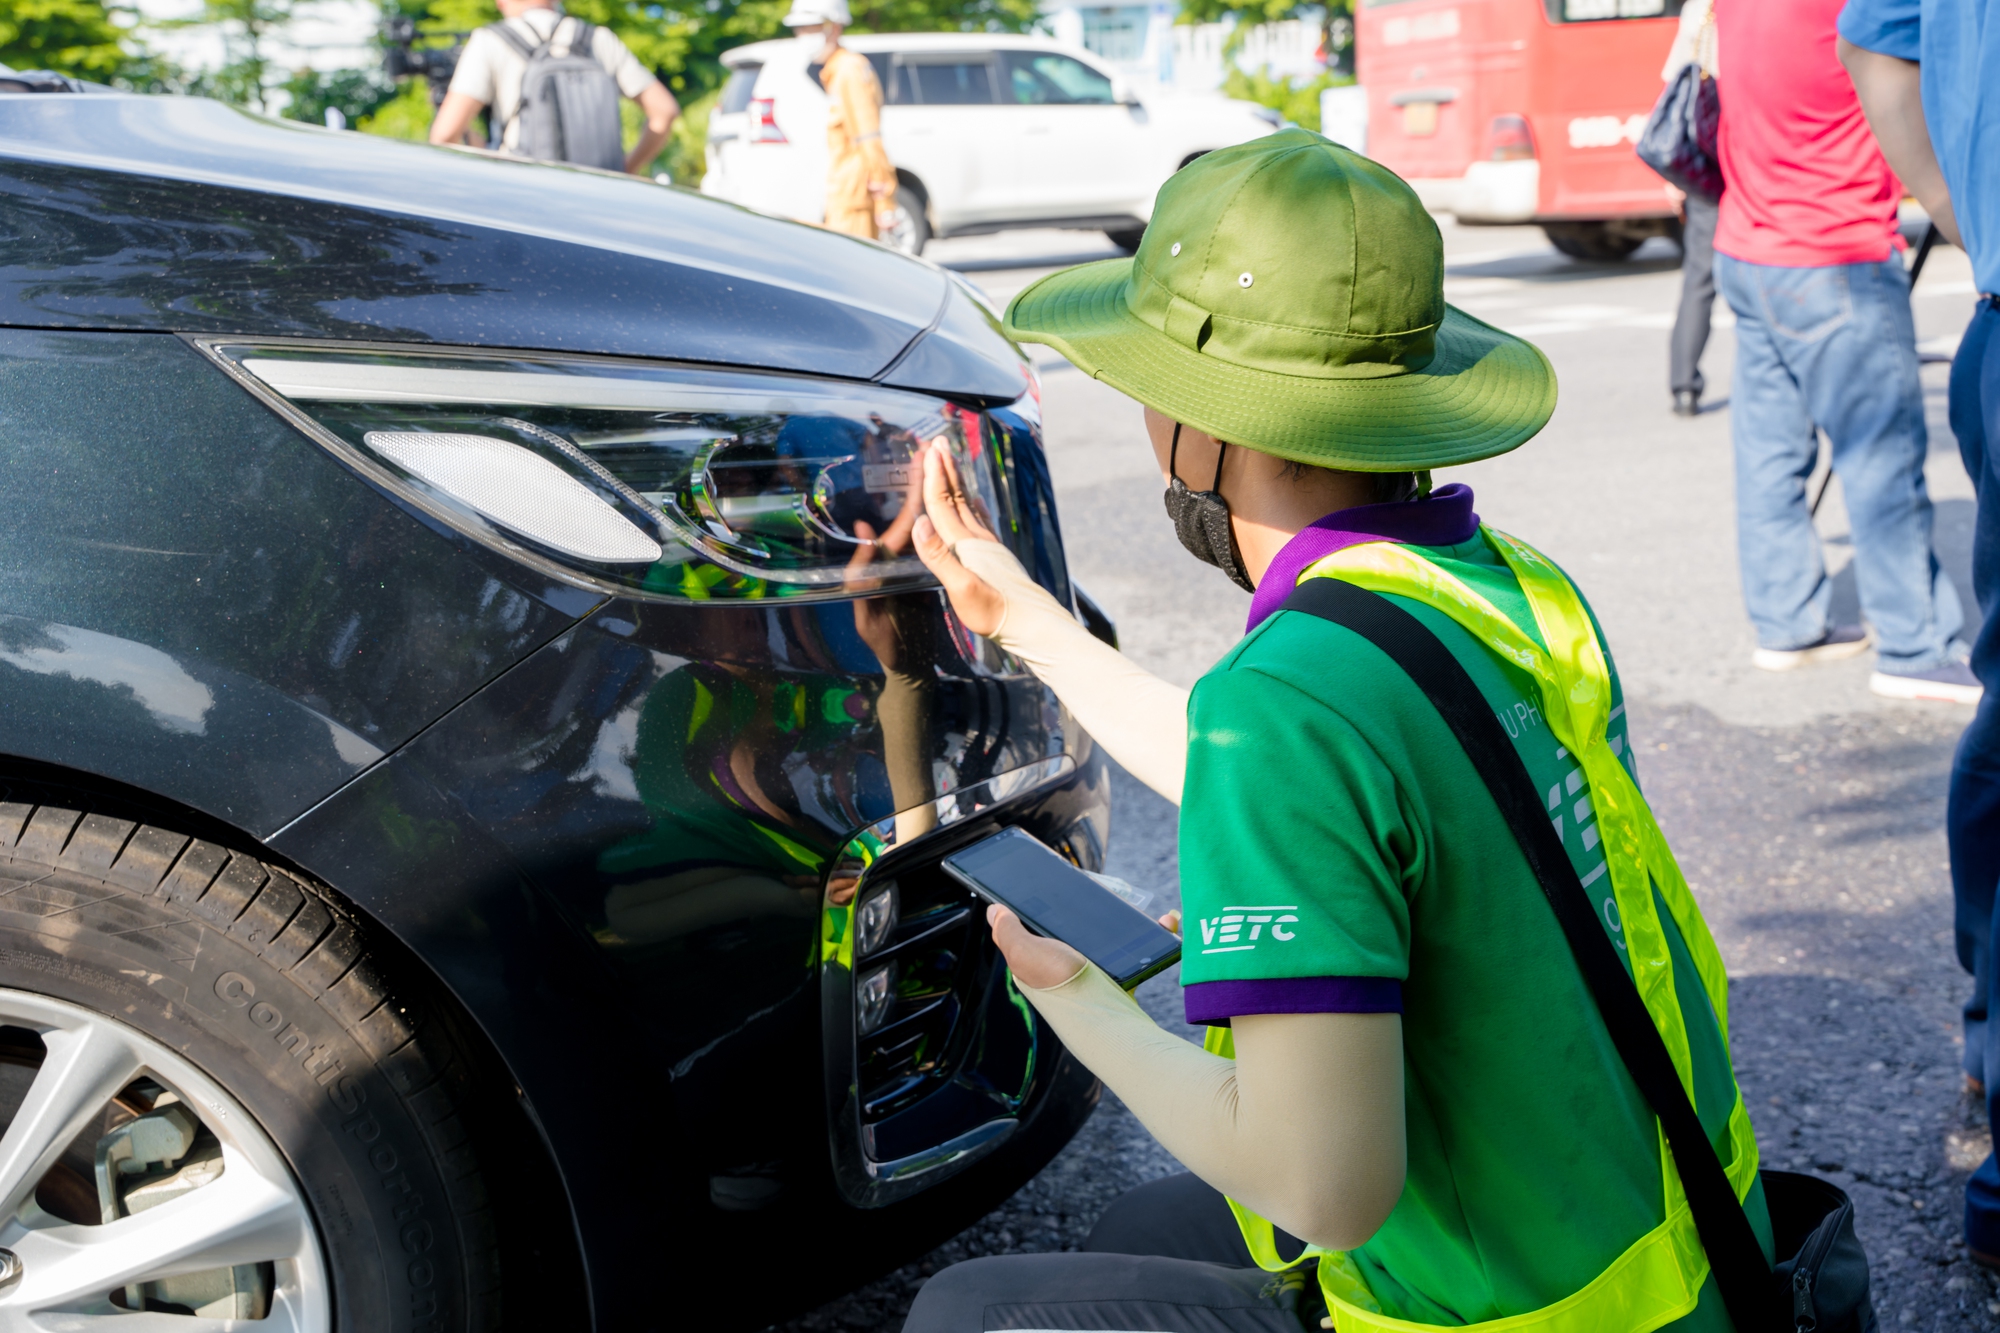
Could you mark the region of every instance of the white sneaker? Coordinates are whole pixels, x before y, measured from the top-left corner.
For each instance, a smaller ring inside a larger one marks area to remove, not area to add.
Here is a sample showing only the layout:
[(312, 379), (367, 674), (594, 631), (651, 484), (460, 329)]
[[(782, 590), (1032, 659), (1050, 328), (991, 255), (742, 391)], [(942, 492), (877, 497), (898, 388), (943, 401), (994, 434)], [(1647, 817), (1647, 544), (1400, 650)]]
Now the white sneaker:
[(1983, 696), (1983, 687), (1965, 662), (1957, 661), (1926, 672), (1910, 674), (1891, 674), (1878, 670), (1871, 675), (1870, 688), (1873, 693), (1889, 698), (1977, 705)]
[(1753, 654), (1753, 665), (1766, 671), (1785, 672), (1808, 666), (1852, 658), (1867, 650), (1874, 642), (1872, 630), (1861, 625), (1838, 625), (1833, 627), (1817, 642), (1800, 648), (1785, 650), (1758, 648)]

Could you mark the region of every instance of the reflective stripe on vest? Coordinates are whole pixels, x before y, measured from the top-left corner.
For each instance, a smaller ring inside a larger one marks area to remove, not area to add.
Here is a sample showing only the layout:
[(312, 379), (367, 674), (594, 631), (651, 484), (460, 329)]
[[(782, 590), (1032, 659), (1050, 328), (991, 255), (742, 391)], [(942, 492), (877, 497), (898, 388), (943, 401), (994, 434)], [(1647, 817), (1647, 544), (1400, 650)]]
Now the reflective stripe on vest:
[[(1547, 649), (1463, 581), (1406, 546), (1381, 541), (1351, 546), (1314, 563), (1299, 577), (1336, 577), (1372, 591), (1406, 597), (1448, 616), (1486, 647), (1536, 680), (1544, 714), (1556, 737), (1580, 762), (1588, 780), (1635, 982), (1688, 1093), (1694, 1099), (1692, 1062), (1665, 932), (1656, 911), (1654, 888), (1670, 912), (1688, 949), (1727, 1048), (1727, 981), (1723, 962), (1677, 863), (1635, 782), (1606, 742), (1612, 688), (1608, 665), (1576, 590), (1552, 563), (1525, 544), (1483, 525), (1479, 531), (1515, 574)], [(1693, 1312), (1710, 1267), (1662, 1133), (1663, 1223), (1636, 1240), (1583, 1288), (1542, 1309), (1469, 1325), (1436, 1326), (1384, 1315), (1358, 1266), (1347, 1254), (1312, 1248), (1288, 1263), (1277, 1254), (1272, 1223), (1230, 1200), (1253, 1259), (1267, 1271), (1280, 1271), (1317, 1256), (1320, 1282), (1338, 1333), (1418, 1333), (1443, 1326), (1488, 1333), (1645, 1333)], [(1729, 1158), (1724, 1169), (1740, 1201), (1756, 1181), (1759, 1151), (1739, 1089), (1728, 1119)], [(1204, 1046), (1214, 1054), (1233, 1055), (1231, 1032), (1214, 1027)]]

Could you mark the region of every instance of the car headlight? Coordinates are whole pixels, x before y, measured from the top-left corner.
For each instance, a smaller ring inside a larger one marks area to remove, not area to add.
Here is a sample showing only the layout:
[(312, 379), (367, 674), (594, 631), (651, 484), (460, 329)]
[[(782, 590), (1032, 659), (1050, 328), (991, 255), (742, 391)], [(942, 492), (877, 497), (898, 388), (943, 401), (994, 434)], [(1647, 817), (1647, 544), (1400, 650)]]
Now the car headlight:
[(1003, 468), (1007, 429), (986, 413), (934, 396), (866, 384), (744, 371), (713, 371), (597, 357), (201, 340), (196, 345), (351, 465), (448, 525), (573, 582), (626, 593), (683, 599), (837, 596), (894, 591), (933, 583), (912, 549), (908, 528), (921, 507), (921, 449), (940, 439), (951, 450), (970, 496), (1003, 539), (1027, 550)]

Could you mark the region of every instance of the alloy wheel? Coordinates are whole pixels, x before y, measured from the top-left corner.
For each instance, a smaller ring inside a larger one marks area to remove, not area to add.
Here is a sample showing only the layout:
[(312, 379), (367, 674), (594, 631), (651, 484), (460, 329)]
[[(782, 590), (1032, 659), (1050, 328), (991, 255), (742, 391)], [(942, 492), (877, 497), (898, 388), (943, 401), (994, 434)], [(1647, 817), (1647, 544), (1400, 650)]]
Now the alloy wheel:
[(921, 248), (917, 223), (906, 206), (899, 202), (890, 216), (889, 225), (883, 226), (878, 222), (878, 239), (885, 245), (903, 254), (914, 255), (919, 253)]
[(105, 1015), (33, 993), (0, 988), (0, 1115), (11, 1113), (0, 1146), (0, 1330), (95, 1327), (100, 1316), (136, 1333), (197, 1333), (254, 1318), (267, 1333), (323, 1333), (332, 1325), (329, 1283), (311, 1212), (281, 1153), (248, 1111), (211, 1079), (165, 1045)]

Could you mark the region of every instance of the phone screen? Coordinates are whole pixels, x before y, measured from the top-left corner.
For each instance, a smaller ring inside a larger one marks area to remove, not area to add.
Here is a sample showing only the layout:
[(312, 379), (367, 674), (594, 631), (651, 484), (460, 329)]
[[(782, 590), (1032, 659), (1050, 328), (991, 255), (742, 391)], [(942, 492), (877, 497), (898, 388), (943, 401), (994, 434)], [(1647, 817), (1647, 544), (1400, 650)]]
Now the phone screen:
[(983, 897), (1011, 908), (1039, 933), (1066, 942), (1128, 989), (1179, 959), (1181, 940), (1084, 874), (1035, 838), (1019, 829), (1007, 829), (944, 859), (944, 868)]

